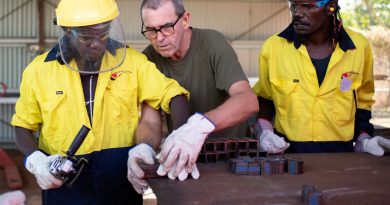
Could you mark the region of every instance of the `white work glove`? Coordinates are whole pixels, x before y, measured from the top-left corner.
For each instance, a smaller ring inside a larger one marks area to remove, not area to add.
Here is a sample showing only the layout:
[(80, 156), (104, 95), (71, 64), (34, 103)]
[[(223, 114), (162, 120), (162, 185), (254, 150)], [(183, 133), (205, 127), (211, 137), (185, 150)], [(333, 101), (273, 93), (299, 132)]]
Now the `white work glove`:
[(61, 156), (59, 155), (55, 155), (47, 156), (41, 152), (39, 151), (35, 151), (27, 157), (25, 165), (26, 169), (31, 173), (34, 174), (37, 180), (38, 185), (44, 190), (55, 188), (62, 186), (63, 182), (62, 180), (58, 179), (51, 174), (49, 170), (50, 164), (57, 158)]
[(283, 152), (284, 151), (289, 147), (289, 143), (286, 143), (284, 139), (273, 133), (273, 127), (271, 123), (265, 119), (259, 118), (258, 120), (256, 132), (257, 138), (259, 143), (259, 147), (258, 147), (260, 152), (277, 153)]
[(150, 165), (154, 164), (155, 153), (152, 147), (144, 143), (142, 143), (129, 150), (128, 155), (129, 155), (127, 164), (128, 168), (127, 173), (127, 177), (137, 193), (142, 194), (147, 190), (148, 186), (148, 184), (145, 179), (143, 179), (145, 174), (143, 170), (140, 168), (139, 163), (142, 162), (145, 164), (149, 164)]
[[(181, 171), (179, 173), (177, 177), (180, 181), (185, 181), (190, 173), (193, 179), (199, 179), (200, 175), (199, 171), (195, 163), (193, 167), (194, 168), (190, 171), (192, 172), (187, 172), (187, 170), (183, 167)], [(159, 166), (157, 173), (158, 175), (163, 176), (168, 175), (168, 178), (172, 180), (175, 180), (176, 178), (173, 173), (177, 166), (177, 163), (179, 162), (176, 162), (171, 170), (168, 172), (164, 170), (163, 166)], [(158, 154), (157, 157), (158, 160), (160, 158), (160, 154)]]
[(380, 136), (376, 136), (371, 138), (368, 134), (363, 132), (359, 136), (356, 143), (355, 148), (355, 152), (366, 152), (373, 155), (378, 156), (383, 156), (385, 152), (385, 149), (390, 149), (390, 140)]
[[(199, 113), (196, 113), (188, 119), (187, 123), (175, 130), (170, 134), (162, 145), (160, 155), (159, 161), (161, 164), (159, 168), (164, 170), (164, 172), (159, 172), (162, 177), (173, 169), (172, 177), (176, 178), (185, 167), (187, 173), (192, 173), (199, 153), (207, 136), (212, 132), (215, 128), (214, 124), (210, 121), (203, 115)], [(177, 160), (177, 164), (174, 168), (174, 165)]]
[(26, 198), (25, 194), (22, 191), (18, 190), (16, 191), (12, 191), (1, 194), (0, 195), (0, 205), (24, 205)]

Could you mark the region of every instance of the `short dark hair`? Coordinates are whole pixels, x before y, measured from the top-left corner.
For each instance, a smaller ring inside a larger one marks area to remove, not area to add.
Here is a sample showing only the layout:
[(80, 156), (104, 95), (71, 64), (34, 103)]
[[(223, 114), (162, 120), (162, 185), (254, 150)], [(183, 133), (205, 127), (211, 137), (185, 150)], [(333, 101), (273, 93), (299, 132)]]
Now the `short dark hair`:
[(179, 16), (181, 16), (185, 11), (184, 5), (182, 0), (143, 0), (141, 4), (140, 12), (141, 14), (141, 20), (142, 18), (142, 11), (144, 8), (148, 8), (154, 10), (158, 9), (159, 8), (164, 4), (167, 2), (172, 2), (174, 6), (176, 15)]

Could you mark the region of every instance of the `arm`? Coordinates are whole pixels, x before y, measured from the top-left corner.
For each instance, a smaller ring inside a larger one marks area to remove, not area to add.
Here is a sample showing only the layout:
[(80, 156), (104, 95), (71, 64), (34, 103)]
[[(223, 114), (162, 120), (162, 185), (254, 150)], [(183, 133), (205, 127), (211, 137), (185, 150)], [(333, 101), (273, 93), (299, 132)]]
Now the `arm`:
[(276, 113), (275, 106), (272, 100), (272, 96), (271, 87), (269, 79), (269, 69), (270, 71), (268, 60), (269, 62), (269, 55), (270, 57), (268, 44), (264, 44), (261, 52), (259, 56), (259, 80), (254, 87), (254, 90), (258, 97), (258, 101), (261, 108), (257, 115), (256, 135), (258, 142), (258, 150), (262, 152), (274, 153), (278, 153), (282, 152), (289, 147), (289, 144), (284, 141), (284, 139), (274, 134), (272, 122), (274, 118)]
[(14, 129), (14, 134), (15, 142), (19, 150), (26, 156), (27, 156), (34, 152), (38, 150), (36, 142), (34, 138), (33, 131), (30, 130), (22, 127), (15, 126)]
[(185, 124), (173, 132), (171, 134), (164, 143), (161, 148), (161, 153), (160, 162), (164, 162), (163, 167), (160, 168), (159, 174), (164, 175), (172, 169), (170, 178), (173, 179), (177, 177), (185, 165), (188, 173), (192, 172), (200, 150), (207, 135), (216, 128), (220, 130), (234, 125), (248, 118), (252, 114), (256, 113), (259, 109), (257, 99), (254, 93), (251, 89), (247, 81), (238, 81), (232, 85), (229, 91), (231, 96), (227, 101), (215, 109), (207, 113), (205, 118), (202, 114), (196, 113), (190, 117), (186, 124)]
[(53, 188), (57, 188), (62, 186), (63, 182), (52, 175), (49, 171), (49, 167), (52, 162), (55, 158), (60, 155), (55, 155), (47, 156), (40, 151), (38, 149), (33, 135), (33, 131), (21, 127), (15, 126), (14, 128), (15, 142), (21, 152), (27, 157), (25, 163), (26, 169), (30, 172), (35, 175), (38, 185), (44, 190)]
[(127, 168), (127, 176), (129, 181), (133, 186), (136, 191), (141, 194), (148, 188), (148, 184), (144, 178), (145, 173), (141, 168), (139, 164), (143, 163), (151, 165), (154, 164), (155, 158), (155, 153), (153, 149), (157, 149), (160, 143), (162, 134), (161, 119), (160, 111), (155, 109), (151, 107), (147, 104), (143, 102), (141, 110), (141, 117), (135, 134), (135, 138), (137, 145), (129, 150), (128, 155)]
[(355, 152), (366, 152), (376, 156), (383, 156), (385, 152), (390, 148), (390, 140), (379, 136), (372, 137), (374, 129), (373, 125), (369, 121), (371, 118), (371, 107), (374, 103), (373, 97), (374, 93), (373, 61), (371, 47), (367, 41), (365, 49), (365, 54), (364, 69), (362, 75), (363, 76), (362, 85), (354, 92), (355, 96), (355, 103), (357, 103), (356, 108), (357, 108), (355, 118), (355, 137), (358, 136), (356, 140), (355, 147)]
[(248, 82), (246, 81), (239, 81), (234, 83), (229, 90), (229, 99), (215, 109), (205, 113), (208, 119), (212, 121), (217, 128), (213, 131), (217, 131), (234, 125), (247, 119), (251, 115), (259, 111), (259, 107), (257, 99)]
[(172, 130), (176, 130), (178, 128), (182, 125), (186, 123), (187, 119), (190, 117), (191, 113), (190, 103), (184, 95), (179, 95), (177, 96), (176, 96), (171, 100), (170, 105), (171, 114), (170, 115), (172, 123)]
[(139, 144), (144, 143), (149, 145), (155, 149), (157, 149), (161, 141), (162, 132), (161, 127), (162, 126), (161, 122), (161, 118), (159, 110), (157, 110), (151, 107), (148, 104), (144, 103), (142, 104), (141, 117), (141, 118), (137, 127), (135, 137), (136, 135), (136, 143)]
[(359, 136), (361, 132), (366, 132), (371, 136), (373, 135), (374, 127), (369, 121), (371, 118), (371, 108), (375, 101), (373, 100), (374, 90), (373, 62), (372, 52), (370, 46), (367, 41), (365, 49), (364, 69), (362, 74), (361, 72), (362, 78), (362, 83), (360, 87), (353, 93), (354, 95), (357, 110), (355, 116), (355, 137)]
[(41, 64), (36, 64), (36, 59), (23, 71), (22, 81), (20, 85), (20, 96), (15, 106), (15, 113), (12, 119), (12, 124), (14, 127), (14, 134), (15, 142), (20, 151), (26, 156), (24, 165), (27, 170), (34, 175), (40, 187), (45, 190), (62, 186), (63, 182), (62, 180), (56, 178), (50, 173), (49, 168), (52, 162), (60, 156), (58, 155), (52, 155), (48, 156), (39, 150), (37, 141), (32, 133), (39, 130), (43, 120), (41, 110), (35, 94), (34, 86), (37, 80), (36, 77), (35, 68), (41, 66)]
[(261, 152), (278, 153), (282, 152), (289, 147), (289, 143), (287, 143), (280, 137), (273, 132), (274, 129), (271, 123), (275, 115), (275, 107), (273, 101), (264, 98), (259, 96), (258, 98), (259, 104), (262, 109), (258, 112), (257, 117), (256, 135), (259, 143), (258, 146), (258, 150)]
[(272, 100), (268, 100), (264, 98), (259, 96), (258, 99), (259, 105), (261, 108), (257, 114), (257, 118), (262, 118), (270, 122), (272, 122), (273, 118), (274, 118), (275, 114), (276, 113), (274, 104)]

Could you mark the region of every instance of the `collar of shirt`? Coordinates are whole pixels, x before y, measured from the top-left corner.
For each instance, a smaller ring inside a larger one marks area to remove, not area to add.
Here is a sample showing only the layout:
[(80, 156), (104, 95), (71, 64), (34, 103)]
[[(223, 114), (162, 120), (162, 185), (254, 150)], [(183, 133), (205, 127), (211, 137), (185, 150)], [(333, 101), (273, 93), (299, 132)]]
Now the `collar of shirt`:
[[(290, 24), (286, 29), (279, 34), (277, 35), (280, 37), (287, 39), (287, 41), (292, 42), (294, 42), (294, 45), (297, 50), (301, 45), (302, 44), (300, 40), (299, 39), (298, 35), (295, 31), (292, 24)], [(350, 49), (352, 49), (351, 50), (356, 48), (355, 45), (350, 37), (344, 28), (345, 27), (342, 27), (340, 32), (339, 43), (340, 48), (345, 52)]]

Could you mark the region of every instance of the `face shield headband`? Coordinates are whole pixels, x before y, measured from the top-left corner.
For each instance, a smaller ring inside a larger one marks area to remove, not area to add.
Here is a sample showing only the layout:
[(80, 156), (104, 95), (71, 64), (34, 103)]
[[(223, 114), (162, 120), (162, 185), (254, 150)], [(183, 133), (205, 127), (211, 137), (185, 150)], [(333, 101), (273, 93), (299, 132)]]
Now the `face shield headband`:
[(112, 71), (123, 63), (126, 53), (126, 45), (123, 30), (118, 17), (112, 21), (105, 23), (90, 26), (76, 27), (59, 27), (60, 34), (59, 37), (59, 52), (61, 59), (66, 66), (72, 70), (85, 74), (94, 74)]

